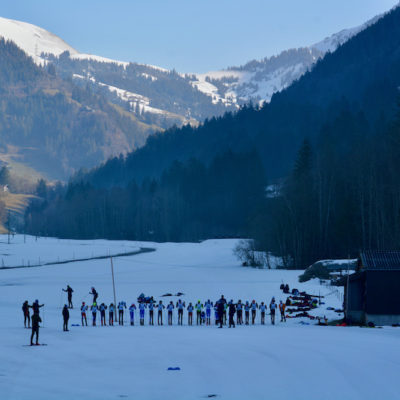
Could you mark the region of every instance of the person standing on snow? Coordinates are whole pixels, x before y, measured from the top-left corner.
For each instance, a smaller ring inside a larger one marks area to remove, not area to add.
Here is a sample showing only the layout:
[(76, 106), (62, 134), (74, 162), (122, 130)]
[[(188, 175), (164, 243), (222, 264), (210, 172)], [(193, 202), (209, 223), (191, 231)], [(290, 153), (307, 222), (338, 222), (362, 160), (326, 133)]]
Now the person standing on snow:
[(245, 325), (249, 325), (250, 310), (250, 306), (248, 301), (247, 300), (244, 306), (245, 314)]
[(279, 304), (279, 308), (281, 316), (281, 322), (286, 322), (285, 312), (286, 306), (282, 301), (282, 299)]
[(167, 307), (168, 313), (168, 325), (172, 325), (173, 321), (173, 309), (175, 308), (172, 301), (171, 300)]
[(218, 302), (215, 302), (214, 305), (214, 313), (215, 321), (215, 325), (218, 325), (219, 321), (218, 308)]
[(144, 325), (145, 311), (146, 307), (147, 307), (146, 303), (142, 302), (139, 303), (140, 320), (140, 325), (142, 326)]
[(98, 293), (93, 286), (91, 289), (91, 293), (90, 291), (89, 294), (93, 295), (93, 303), (96, 303), (98, 297)]
[(183, 325), (183, 311), (185, 307), (185, 302), (183, 302), (179, 299), (177, 303), (176, 302), (176, 307), (178, 311), (178, 325)]
[(275, 315), (277, 306), (275, 302), (275, 298), (273, 297), (270, 304), (269, 309), (270, 307), (271, 323), (273, 325), (275, 325)]
[(68, 300), (68, 307), (72, 309), (73, 309), (72, 298), (73, 289), (68, 285), (67, 284), (67, 289), (61, 289), (65, 292), (67, 292)]
[(136, 309), (136, 307), (134, 303), (133, 302), (129, 308), (130, 316), (130, 325), (133, 326), (134, 324), (134, 313)]
[(96, 326), (96, 322), (97, 312), (98, 310), (97, 303), (94, 302), (92, 306), (91, 305), (92, 319), (92, 326)]
[(201, 326), (201, 313), (203, 306), (200, 301), (199, 299), (195, 306), (196, 312), (196, 324), (198, 325), (200, 324)]
[(112, 326), (113, 326), (115, 311), (115, 307), (113, 303), (111, 303), (109, 307), (109, 325)]
[(239, 300), (236, 306), (237, 316), (237, 323), (238, 325), (242, 325), (243, 321), (243, 305), (241, 301), (242, 300)]
[(103, 302), (99, 307), (100, 314), (101, 316), (101, 326), (106, 326), (106, 311), (107, 307)]
[(38, 324), (42, 322), (42, 321), (38, 313), (34, 313), (32, 316), (32, 331), (31, 335), (30, 344), (32, 346), (34, 345), (33, 342), (34, 335), (36, 335), (36, 345), (39, 345), (38, 341), (39, 337), (39, 331), (40, 325)]
[(68, 327), (69, 313), (68, 307), (65, 303), (63, 310), (62, 309), (63, 323), (63, 331), (68, 331)]
[(261, 324), (264, 325), (265, 325), (265, 317), (267, 306), (263, 303), (265, 302), (261, 302), (261, 304), (259, 308), (260, 308), (261, 318)]
[(163, 325), (163, 310), (165, 307), (162, 303), (162, 302), (160, 299), (158, 306), (157, 304), (158, 312), (158, 325)]
[(227, 301), (224, 305), (223, 318), (223, 324), (226, 325), (227, 323), (227, 314), (228, 306)]
[(250, 307), (251, 307), (252, 321), (252, 325), (256, 324), (255, 323), (256, 315), (256, 309), (258, 308), (258, 304), (253, 300)]
[(205, 304), (206, 314), (206, 325), (211, 325), (211, 310), (213, 306), (213, 303), (212, 303), (209, 298)]
[(124, 308), (126, 309), (127, 307), (125, 302), (124, 301), (120, 301), (118, 305), (118, 319), (119, 325), (123, 325), (124, 319)]
[(219, 328), (222, 328), (223, 326), (223, 317), (226, 301), (226, 300), (223, 295), (220, 298), (217, 303), (217, 308), (219, 324), (220, 324)]
[(228, 309), (229, 319), (229, 328), (235, 328), (234, 316), (236, 312), (236, 307), (232, 299), (229, 303)]
[(188, 316), (188, 325), (191, 326), (192, 326), (193, 322), (193, 314), (194, 308), (192, 304), (193, 303), (189, 303), (188, 308), (187, 306)]
[(82, 326), (86, 325), (87, 327), (87, 318), (86, 313), (88, 309), (88, 306), (84, 303), (86, 302), (82, 302), (81, 311), (81, 318)]
[(30, 317), (29, 306), (28, 301), (25, 301), (22, 306), (22, 310), (24, 315), (24, 324), (25, 328), (27, 327), (26, 324), (28, 321), (28, 328), (30, 328)]
[(149, 310), (149, 325), (154, 325), (154, 306), (155, 300), (154, 302), (153, 297), (150, 301), (149, 306), (148, 304)]

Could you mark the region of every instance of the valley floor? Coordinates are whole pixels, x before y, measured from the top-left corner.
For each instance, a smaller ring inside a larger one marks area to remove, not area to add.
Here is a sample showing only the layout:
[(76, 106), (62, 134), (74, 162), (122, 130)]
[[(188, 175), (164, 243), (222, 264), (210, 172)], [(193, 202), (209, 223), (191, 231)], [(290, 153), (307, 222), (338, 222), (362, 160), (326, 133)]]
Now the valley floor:
[[(292, 319), (285, 323), (261, 325), (257, 316), (257, 325), (218, 329), (214, 326), (186, 326), (186, 312), (184, 326), (147, 326), (143, 326), (71, 327), (69, 332), (62, 332), (61, 306), (66, 300), (65, 293), (60, 290), (68, 284), (74, 289), (74, 308), (71, 312), (70, 324), (80, 324), (80, 301), (90, 302), (89, 289), (94, 285), (99, 293), (99, 302), (109, 304), (113, 298), (109, 260), (94, 260), (68, 264), (0, 271), (0, 307), (2, 319), (0, 326), (0, 391), (2, 400), (31, 399), (163, 399), (186, 400), (207, 398), (212, 394), (221, 399), (308, 399), (399, 399), (398, 372), (400, 365), (397, 349), (400, 337), (400, 328), (321, 327), (306, 319)], [(340, 295), (314, 281), (304, 284), (297, 283), (298, 271), (262, 270), (241, 267), (232, 253), (236, 240), (211, 240), (201, 243), (172, 243), (102, 242), (103, 247), (156, 247), (156, 252), (114, 259), (116, 279), (117, 301), (125, 300), (129, 306), (141, 292), (159, 299), (177, 301), (177, 297), (159, 297), (165, 293), (186, 293), (181, 298), (187, 302), (215, 300), (223, 293), (227, 299), (270, 302), (272, 296), (282, 300), (287, 299), (278, 288), (282, 282), (310, 293), (325, 295), (325, 304), (312, 313), (334, 319), (338, 315), (326, 310), (327, 306), (340, 307)], [(28, 347), (30, 330), (23, 328), (22, 302), (26, 299), (31, 303), (35, 298), (46, 305), (40, 310), (44, 326), (40, 332), (40, 342), (47, 343), (46, 347)], [(0, 236), (0, 252), (16, 259), (38, 256), (33, 243), (24, 247), (20, 236), (15, 238), (16, 244), (6, 245)], [(54, 256), (62, 253), (60, 241), (39, 238), (37, 244)], [(90, 242), (68, 242), (68, 255), (74, 246), (77, 254), (83, 248), (90, 252)], [(167, 371), (168, 367), (180, 367), (180, 371)], [(311, 323), (302, 326), (301, 321)]]

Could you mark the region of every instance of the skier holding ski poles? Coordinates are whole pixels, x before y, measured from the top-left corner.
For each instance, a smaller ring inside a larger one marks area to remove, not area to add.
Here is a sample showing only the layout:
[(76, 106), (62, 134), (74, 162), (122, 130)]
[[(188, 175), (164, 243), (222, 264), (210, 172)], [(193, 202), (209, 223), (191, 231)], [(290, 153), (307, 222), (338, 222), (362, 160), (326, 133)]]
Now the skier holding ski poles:
[(252, 323), (252, 325), (254, 325), (256, 317), (256, 309), (258, 308), (258, 304), (257, 304), (254, 299), (251, 304)]
[(177, 303), (176, 302), (176, 307), (178, 311), (178, 325), (183, 325), (183, 311), (185, 307), (185, 302), (183, 302), (179, 299)]
[(123, 301), (121, 301), (118, 305), (118, 319), (119, 325), (123, 325), (124, 315), (124, 308), (126, 309), (127, 307), (125, 302)]
[(229, 315), (229, 328), (235, 328), (234, 316), (236, 312), (236, 307), (232, 299), (229, 303), (228, 311)]
[(188, 325), (192, 326), (193, 322), (193, 314), (194, 308), (192, 304), (193, 303), (189, 303), (188, 308), (187, 306), (188, 316)]
[(220, 299), (217, 302), (217, 309), (219, 324), (220, 325), (219, 328), (222, 328), (223, 326), (223, 317), (226, 301), (223, 295), (222, 295)]
[(259, 308), (260, 308), (261, 318), (261, 324), (264, 325), (265, 325), (265, 317), (267, 306), (263, 303), (265, 302), (261, 302), (261, 304)]
[(247, 300), (244, 306), (245, 314), (245, 325), (249, 325), (250, 310), (250, 306), (248, 301)]
[(86, 302), (82, 302), (81, 311), (81, 318), (82, 326), (86, 325), (87, 327), (87, 318), (86, 313), (88, 309), (88, 306), (84, 303)]
[(134, 303), (133, 302), (129, 308), (130, 316), (130, 325), (133, 326), (134, 324), (134, 313), (136, 309), (136, 307)]
[(98, 308), (97, 303), (94, 302), (92, 306), (91, 305), (92, 319), (92, 326), (96, 326), (96, 320)]
[(72, 297), (73, 289), (68, 285), (67, 284), (67, 289), (62, 289), (62, 291), (67, 292), (68, 296), (68, 307), (72, 309), (73, 307), (72, 301)]
[(286, 322), (285, 312), (286, 306), (282, 301), (282, 299), (279, 304), (279, 308), (281, 316), (281, 322)]
[(26, 324), (28, 321), (28, 328), (30, 328), (30, 317), (29, 306), (28, 301), (25, 301), (22, 306), (22, 310), (24, 315), (24, 324), (25, 328), (27, 327)]
[(109, 307), (109, 325), (112, 326), (113, 326), (115, 310), (115, 307), (113, 303), (111, 303)]
[(209, 298), (205, 304), (206, 314), (206, 325), (211, 325), (211, 310), (213, 306), (213, 303), (212, 303)]
[(201, 313), (203, 306), (200, 301), (199, 299), (195, 306), (196, 312), (196, 325), (201, 325)]
[(148, 308), (149, 306), (149, 325), (154, 325), (154, 301), (155, 300), (151, 299)]
[(34, 335), (36, 335), (36, 345), (39, 345), (38, 341), (39, 337), (39, 331), (40, 325), (38, 324), (42, 322), (42, 321), (38, 313), (34, 313), (32, 316), (32, 331), (31, 335), (30, 344), (32, 346), (34, 345), (33, 342)]
[(173, 323), (173, 309), (175, 308), (172, 301), (171, 300), (167, 307), (168, 313), (168, 325), (172, 325)]
[(147, 307), (146, 303), (142, 302), (139, 303), (140, 320), (140, 325), (142, 326), (144, 325), (145, 311), (146, 307)]
[(63, 331), (68, 331), (68, 325), (69, 315), (69, 311), (67, 306), (65, 303), (63, 310), (62, 309), (63, 323)]
[(103, 303), (102, 303), (99, 308), (100, 313), (101, 317), (101, 326), (106, 326), (106, 312), (107, 306)]
[(270, 304), (269, 309), (270, 307), (271, 323), (273, 325), (275, 325), (275, 315), (277, 306), (275, 302), (275, 298), (273, 297)]
[(236, 306), (237, 314), (237, 323), (238, 325), (242, 325), (243, 321), (243, 305), (241, 301), (242, 300), (239, 300)]
[(160, 299), (158, 306), (157, 304), (158, 312), (158, 325), (163, 325), (163, 310), (165, 307), (162, 303), (162, 302)]

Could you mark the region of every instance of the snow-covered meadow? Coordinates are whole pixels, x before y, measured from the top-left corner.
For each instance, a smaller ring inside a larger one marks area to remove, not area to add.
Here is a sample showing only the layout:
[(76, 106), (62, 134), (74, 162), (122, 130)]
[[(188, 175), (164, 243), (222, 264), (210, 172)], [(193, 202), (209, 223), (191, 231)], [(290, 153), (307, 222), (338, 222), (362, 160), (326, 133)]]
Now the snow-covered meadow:
[[(223, 399), (357, 399), (398, 399), (398, 368), (400, 364), (396, 351), (400, 337), (400, 328), (369, 329), (365, 328), (321, 327), (306, 319), (292, 319), (285, 323), (261, 325), (257, 316), (257, 325), (218, 329), (214, 326), (186, 326), (186, 312), (183, 326), (147, 326), (143, 326), (71, 327), (69, 332), (62, 332), (61, 305), (67, 301), (63, 289), (68, 283), (74, 290), (70, 324), (80, 324), (80, 301), (90, 302), (89, 289), (94, 285), (99, 293), (99, 302), (113, 302), (110, 262), (104, 259), (30, 268), (0, 270), (0, 307), (2, 318), (0, 325), (0, 399), (110, 399), (117, 398), (140, 399), (199, 399), (213, 396)], [(223, 292), (227, 298), (269, 302), (272, 296), (282, 300), (286, 298), (278, 288), (282, 282), (312, 294), (322, 294), (326, 303), (312, 314), (337, 318), (336, 314), (326, 310), (327, 306), (340, 307), (339, 297), (331, 288), (319, 285), (318, 280), (302, 284), (297, 283), (298, 271), (264, 270), (241, 267), (231, 252), (237, 240), (209, 240), (202, 243), (170, 243), (104, 242), (104, 249), (155, 247), (156, 252), (114, 258), (117, 299), (133, 303), (141, 292), (159, 299), (161, 294), (183, 292), (182, 299), (187, 302), (217, 300)], [(99, 242), (59, 241), (55, 239), (39, 239), (24, 246), (20, 236), (14, 239), (20, 244), (0, 243), (0, 251), (18, 259), (38, 256), (35, 247), (46, 241), (62, 253), (62, 246), (77, 253), (83, 248), (90, 252)], [(40, 332), (40, 342), (47, 343), (46, 347), (28, 347), (30, 330), (23, 328), (22, 304), (25, 299), (31, 302), (37, 299), (46, 306), (40, 310), (44, 326)], [(164, 297), (162, 302), (176, 301), (178, 297)], [(167, 371), (168, 367), (181, 367), (180, 371)]]

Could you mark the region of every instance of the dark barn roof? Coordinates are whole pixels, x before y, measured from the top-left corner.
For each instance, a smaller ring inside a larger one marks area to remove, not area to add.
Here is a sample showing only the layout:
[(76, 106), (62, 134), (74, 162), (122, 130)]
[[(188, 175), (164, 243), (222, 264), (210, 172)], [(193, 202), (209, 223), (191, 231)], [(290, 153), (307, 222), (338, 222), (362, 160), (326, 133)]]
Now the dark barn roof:
[(363, 269), (370, 270), (400, 270), (400, 251), (386, 251), (368, 250), (360, 253), (361, 265)]

